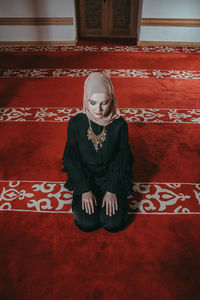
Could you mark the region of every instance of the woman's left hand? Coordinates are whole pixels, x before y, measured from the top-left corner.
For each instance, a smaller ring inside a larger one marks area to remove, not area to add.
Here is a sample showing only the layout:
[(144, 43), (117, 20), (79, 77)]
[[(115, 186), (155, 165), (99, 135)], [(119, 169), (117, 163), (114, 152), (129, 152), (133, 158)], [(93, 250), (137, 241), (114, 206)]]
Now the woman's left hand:
[(112, 193), (111, 193), (107, 191), (103, 199), (102, 205), (102, 209), (106, 204), (106, 215), (113, 216), (111, 215), (115, 215), (115, 211), (118, 210), (118, 204), (116, 194)]

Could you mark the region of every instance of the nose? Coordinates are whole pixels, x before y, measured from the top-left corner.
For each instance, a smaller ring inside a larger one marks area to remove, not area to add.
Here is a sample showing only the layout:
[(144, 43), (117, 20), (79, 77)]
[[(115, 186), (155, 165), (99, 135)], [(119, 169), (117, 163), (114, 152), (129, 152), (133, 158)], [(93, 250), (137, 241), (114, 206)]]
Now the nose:
[(98, 106), (98, 112), (102, 112), (102, 107), (100, 103)]

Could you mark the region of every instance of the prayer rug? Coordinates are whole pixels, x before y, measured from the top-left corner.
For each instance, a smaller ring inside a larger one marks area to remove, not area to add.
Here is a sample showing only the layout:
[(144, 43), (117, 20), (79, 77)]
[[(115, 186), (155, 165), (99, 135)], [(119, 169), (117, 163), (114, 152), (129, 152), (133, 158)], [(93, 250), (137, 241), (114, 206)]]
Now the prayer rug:
[[(200, 147), (199, 131), (200, 119), (199, 85), (200, 75), (200, 48), (146, 47), (81, 42), (76, 47), (44, 46), (33, 47), (7, 46), (0, 47), (0, 95), (1, 99), (0, 116), (1, 137), (0, 152), (0, 236), (1, 240), (0, 257), (0, 300), (68, 299), (95, 300), (120, 299), (133, 300), (193, 300), (200, 299), (199, 281), (200, 283), (199, 262), (200, 245), (198, 230), (200, 223)], [(67, 177), (61, 172), (62, 166), (61, 160), (67, 136), (66, 128), (70, 118), (81, 111), (84, 81), (87, 75), (96, 70), (104, 72), (109, 75), (113, 83), (121, 113), (128, 123), (130, 146), (136, 161), (133, 167), (134, 179), (133, 195), (129, 200), (129, 226), (124, 230), (114, 234), (101, 229), (91, 233), (85, 233), (78, 230), (74, 224), (71, 207), (72, 193), (62, 187)]]

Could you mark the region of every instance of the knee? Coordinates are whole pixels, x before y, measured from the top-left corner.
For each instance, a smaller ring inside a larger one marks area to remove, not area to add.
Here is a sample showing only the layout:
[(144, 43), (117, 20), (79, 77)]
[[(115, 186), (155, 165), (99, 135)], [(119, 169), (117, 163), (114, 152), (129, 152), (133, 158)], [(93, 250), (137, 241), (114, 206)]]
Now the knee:
[(74, 219), (74, 222), (77, 227), (82, 231), (86, 232), (90, 232), (98, 229), (99, 227), (100, 229), (100, 224), (97, 222), (81, 222)]
[(102, 225), (106, 231), (113, 233), (117, 232), (124, 229), (126, 227), (128, 219), (128, 214), (127, 214), (121, 218), (117, 218), (117, 219), (111, 217), (107, 217), (102, 224)]
[(113, 233), (118, 231), (122, 228), (121, 227), (122, 222), (118, 220), (112, 220), (112, 217), (108, 217), (111, 219), (106, 220), (106, 223), (105, 220), (102, 224), (102, 225), (106, 231), (113, 232)]
[(113, 233), (117, 232), (123, 229), (124, 228), (120, 225), (122, 224), (114, 224), (110, 225), (105, 225), (104, 228), (106, 231)]

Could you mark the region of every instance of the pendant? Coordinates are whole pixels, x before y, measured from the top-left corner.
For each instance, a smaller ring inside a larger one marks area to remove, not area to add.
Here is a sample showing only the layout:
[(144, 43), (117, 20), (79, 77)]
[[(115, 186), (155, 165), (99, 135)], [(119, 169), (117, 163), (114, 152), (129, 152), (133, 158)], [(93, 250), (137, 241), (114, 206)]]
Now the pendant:
[(95, 135), (92, 129), (91, 124), (90, 125), (88, 129), (87, 134), (88, 140), (91, 140), (93, 144), (96, 151), (96, 153), (99, 149), (100, 146), (101, 150), (103, 146), (102, 144), (106, 139), (106, 131), (105, 126), (102, 131), (99, 135)]

